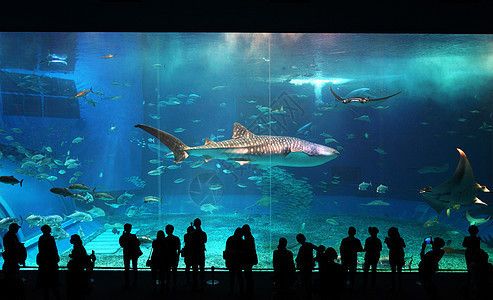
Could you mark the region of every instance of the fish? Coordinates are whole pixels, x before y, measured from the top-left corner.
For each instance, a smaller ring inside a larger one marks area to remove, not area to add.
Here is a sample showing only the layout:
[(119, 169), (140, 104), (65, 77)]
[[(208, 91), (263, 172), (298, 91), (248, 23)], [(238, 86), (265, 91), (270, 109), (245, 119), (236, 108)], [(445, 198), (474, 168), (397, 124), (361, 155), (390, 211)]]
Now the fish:
[(51, 235), (57, 240), (64, 239), (70, 237), (69, 233), (62, 228), (63, 227), (58, 226), (54, 226), (52, 229)]
[(126, 216), (128, 217), (132, 217), (136, 216), (140, 214), (140, 209), (138, 207), (134, 206), (130, 206), (126, 211)]
[(148, 175), (153, 176), (158, 176), (164, 173), (163, 170), (164, 169), (155, 169), (150, 171), (149, 170)]
[(151, 244), (153, 241), (151, 237), (146, 235), (138, 235), (137, 238), (141, 244)]
[(116, 235), (119, 235), (120, 233), (120, 232), (115, 226), (112, 230), (112, 233)]
[(253, 181), (261, 181), (262, 179), (262, 177), (260, 176), (250, 176), (246, 179)]
[(190, 168), (196, 168), (201, 167), (204, 163), (204, 161), (203, 160), (200, 160), (196, 161), (191, 164), (190, 163)]
[(375, 148), (374, 151), (381, 155), (385, 155), (387, 154), (385, 150), (381, 148)]
[(354, 120), (362, 121), (365, 122), (369, 122), (367, 123), (371, 122), (370, 117), (367, 115), (364, 115), (354, 118)]
[(363, 181), (363, 182), (358, 185), (358, 190), (363, 191), (365, 191), (372, 185), (371, 182), (367, 183)]
[(238, 183), (237, 186), (241, 188), (245, 188), (248, 186), (243, 184)]
[(82, 142), (84, 139), (83, 137), (77, 137), (73, 139), (72, 142), (73, 144), (77, 144)]
[(13, 137), (9, 135), (10, 136), (5, 136), (5, 139), (8, 141), (12, 141), (15, 139)]
[(67, 216), (66, 217), (66, 218), (71, 219), (75, 221), (86, 222), (93, 221), (93, 217), (88, 213), (83, 212), (75, 210), (75, 212)]
[(19, 219), (17, 218), (10, 217), (7, 217), (0, 219), (0, 229), (7, 230), (10, 224), (15, 223), (19, 224)]
[(67, 172), (66, 171), (62, 169), (57, 172), (61, 175), (63, 175)]
[(474, 176), (472, 168), (468, 159), (464, 151), (459, 148), (456, 148), (460, 155), (459, 161), (453, 176), (443, 183), (435, 187), (426, 187), (419, 190), (419, 192), (426, 202), (438, 213), (450, 208), (476, 204), (483, 205), (488, 205), (477, 197), (478, 191), (489, 192), (487, 187), (476, 182)]
[(211, 89), (214, 91), (217, 91), (222, 90), (226, 88), (226, 86), (222, 85), (218, 85), (220, 86), (215, 86)]
[(305, 135), (310, 132), (312, 126), (312, 122), (310, 122), (300, 127), (297, 131), (298, 134), (305, 134)]
[(376, 188), (376, 192), (380, 194), (383, 194), (387, 192), (389, 188), (386, 186), (382, 184), (381, 184)]
[(106, 214), (104, 210), (100, 208), (93, 205), (91, 209), (86, 211), (86, 212), (90, 214), (93, 218), (102, 217), (106, 216)]
[(161, 202), (161, 198), (154, 196), (145, 196), (144, 199), (144, 203), (157, 203)]
[(99, 192), (94, 194), (94, 198), (104, 201), (110, 201), (114, 200), (114, 197), (110, 194), (102, 192)]
[(134, 195), (135, 194), (131, 194), (129, 193), (125, 192), (116, 198), (118, 199), (116, 200), (118, 204), (123, 204), (127, 202), (127, 200), (130, 200)]
[(52, 182), (57, 180), (59, 178), (56, 176), (48, 176), (46, 179), (46, 180), (51, 181), (52, 181)]
[(29, 226), (30, 227), (36, 227), (40, 226), (44, 224), (44, 219), (42, 216), (38, 215), (33, 215), (31, 214), (25, 219)]
[(434, 226), (439, 223), (439, 221), (438, 216), (435, 217), (426, 221), (423, 225), (423, 227), (428, 228)]
[(420, 174), (429, 174), (431, 173), (436, 174), (446, 172), (449, 168), (449, 164), (447, 163), (444, 164), (439, 166), (425, 166), (417, 170), (419, 171), (416, 171)]
[(50, 193), (51, 192), (55, 194), (60, 195), (64, 197), (73, 197), (74, 195), (70, 190), (66, 188), (54, 187), (50, 189)]
[(69, 181), (70, 184), (77, 182), (78, 178), (76, 177), (71, 177)]
[(175, 180), (174, 179), (174, 183), (178, 184), (183, 182), (186, 180), (183, 178), (179, 178)]
[(90, 89), (84, 89), (81, 91), (77, 93), (76, 94), (74, 97), (77, 98), (85, 97), (86, 96), (90, 93), (94, 93), (94, 92), (91, 87)]
[(209, 186), (209, 190), (214, 191), (215, 191), (219, 190), (223, 188), (223, 186), (219, 184), (212, 184), (210, 185)]
[(466, 214), (466, 218), (469, 223), (469, 225), (474, 225), (478, 226), (486, 223), (491, 220), (491, 216), (489, 216), (486, 218), (476, 218), (472, 216), (471, 215), (469, 211), (470, 210), (467, 210), (465, 216)]
[(339, 225), (339, 221), (338, 223), (334, 218), (327, 218), (325, 221), (327, 224), (335, 226)]
[(101, 58), (106, 59), (110, 59), (114, 58), (114, 55), (112, 54), (108, 54), (101, 56)]
[(0, 182), (7, 184), (14, 185), (19, 184), (21, 188), (22, 187), (24, 179), (19, 180), (13, 176), (0, 176)]
[[(83, 184), (77, 183), (76, 183), (69, 185), (68, 188), (70, 190), (84, 191), (88, 191), (92, 189), (91, 188)], [(93, 188), (92, 190), (94, 190)]]
[(211, 214), (216, 210), (217, 210), (221, 207), (212, 204), (210, 203), (205, 203), (207, 204), (203, 204), (200, 206), (200, 210)]
[(275, 136), (255, 135), (239, 123), (235, 123), (233, 129), (233, 134), (232, 139), (219, 142), (213, 142), (207, 139), (203, 146), (189, 147), (180, 140), (170, 134), (155, 128), (145, 125), (139, 124), (134, 126), (149, 133), (157, 138), (173, 152), (175, 163), (179, 163), (186, 159), (189, 155), (202, 157), (206, 160), (215, 159), (224, 160), (237, 163), (243, 165), (250, 163), (262, 166), (281, 166), (302, 167), (317, 166), (328, 162), (336, 158), (340, 153), (336, 150), (326, 146), (317, 144), (293, 137), (281, 136)]
[(375, 200), (367, 203), (361, 204), (359, 205), (368, 206), (387, 206), (391, 205), (387, 202), (386, 202), (379, 200)]
[(361, 104), (371, 103), (372, 102), (385, 100), (395, 96), (401, 93), (401, 91), (398, 92), (388, 96), (378, 98), (362, 97), (351, 97), (345, 98), (341, 97), (334, 92), (332, 88), (333, 87), (329, 87), (330, 91), (336, 99), (338, 101), (344, 104), (352, 104), (356, 103)]
[(174, 132), (177, 133), (181, 133), (187, 130), (184, 128), (180, 128), (182, 127), (174, 129)]
[(31, 160), (40, 160), (44, 158), (44, 155), (40, 154), (36, 154), (36, 155), (31, 156)]

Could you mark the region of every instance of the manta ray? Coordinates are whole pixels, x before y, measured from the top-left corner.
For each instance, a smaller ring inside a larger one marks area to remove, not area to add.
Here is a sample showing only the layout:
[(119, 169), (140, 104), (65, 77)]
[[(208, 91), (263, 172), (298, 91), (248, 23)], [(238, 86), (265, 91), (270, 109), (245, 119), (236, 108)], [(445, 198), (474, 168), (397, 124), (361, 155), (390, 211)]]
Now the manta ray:
[(173, 152), (175, 163), (180, 163), (189, 156), (203, 157), (206, 162), (212, 159), (226, 160), (237, 163), (241, 165), (250, 164), (254, 164), (263, 167), (278, 166), (301, 167), (318, 166), (334, 159), (339, 155), (338, 151), (332, 148), (303, 140), (298, 138), (285, 136), (278, 136), (256, 135), (239, 123), (234, 123), (232, 139), (217, 142), (206, 139), (204, 145), (200, 146), (190, 147), (174, 136), (168, 133), (146, 125), (140, 124), (134, 126), (141, 129), (157, 138)]
[(462, 206), (477, 204), (487, 205), (475, 195), (480, 191), (489, 192), (487, 187), (479, 184), (475, 181), (472, 168), (464, 151), (458, 148), (457, 149), (460, 155), (459, 162), (453, 175), (450, 179), (434, 188), (430, 187), (421, 188), (420, 193), (428, 204), (438, 213), (442, 212), (446, 208), (448, 216), (452, 208), (457, 210)]
[(401, 91), (398, 92), (394, 94), (384, 97), (377, 98), (363, 97), (352, 97), (344, 98), (336, 94), (332, 88), (331, 86), (329, 89), (337, 101), (341, 102), (344, 104), (356, 103), (365, 104), (371, 102), (380, 101), (388, 99), (397, 95), (401, 93)]

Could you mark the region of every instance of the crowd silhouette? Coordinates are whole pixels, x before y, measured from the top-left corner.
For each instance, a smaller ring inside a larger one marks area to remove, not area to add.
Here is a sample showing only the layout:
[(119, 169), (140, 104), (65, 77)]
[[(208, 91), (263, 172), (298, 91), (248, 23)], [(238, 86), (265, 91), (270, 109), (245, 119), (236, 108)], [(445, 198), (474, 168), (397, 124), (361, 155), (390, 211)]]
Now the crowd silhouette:
[[(303, 233), (296, 234), (296, 241), (300, 245), (296, 257), (288, 247), (288, 239), (281, 237), (272, 257), (273, 271), (273, 299), (288, 299), (299, 282), (298, 293), (302, 299), (311, 299), (317, 292), (321, 299), (341, 299), (344, 291), (354, 290), (356, 286), (355, 274), (358, 266), (358, 252), (364, 252), (362, 283), (358, 286), (363, 290), (375, 289), (377, 267), (382, 249), (382, 242), (378, 236), (380, 230), (375, 227), (368, 227), (368, 235), (363, 246), (354, 227), (349, 227), (347, 236), (340, 243), (340, 258), (334, 248), (308, 242), (306, 237)], [(198, 217), (188, 227), (183, 238), (183, 248), (180, 238), (174, 234), (174, 227), (170, 224), (166, 225), (164, 230), (158, 230), (145, 265), (151, 268), (152, 281), (154, 288), (161, 293), (173, 291), (177, 288), (177, 272), (180, 256), (184, 259), (186, 284), (198, 293), (204, 289), (205, 256), (207, 235), (203, 230), (201, 221)], [(226, 241), (223, 257), (226, 267), (229, 272), (229, 296), (238, 295), (253, 298), (255, 289), (253, 271), (254, 266), (258, 264), (255, 240), (249, 225), (239, 226)], [(481, 247), (478, 227), (472, 224), (468, 230), (470, 235), (464, 238), (462, 245), (465, 249), (465, 259), (468, 273), (467, 280), (467, 294), (470, 299), (487, 299), (488, 280), (493, 272), (493, 266), (488, 262), (489, 256)], [(42, 293), (43, 299), (60, 299), (59, 256), (57, 246), (49, 225), (44, 225), (40, 228), (42, 233), (38, 241), (38, 251), (36, 262), (39, 268), (36, 286)], [(73, 247), (69, 255), (66, 275), (67, 299), (85, 299), (91, 291), (92, 275), (96, 260), (94, 251), (88, 254), (79, 235), (73, 234), (70, 238), (70, 242)], [(5, 286), (20, 299), (24, 299), (24, 282), (20, 276), (20, 266), (25, 266), (28, 252), (17, 236), (20, 225), (12, 223), (3, 238), (3, 269)], [(421, 246), (417, 286), (421, 286), (423, 290), (430, 299), (439, 299), (439, 294), (435, 276), (439, 268), (439, 263), (445, 253), (444, 247), (446, 243), (441, 237), (426, 237)], [(127, 223), (119, 239), (119, 243), (123, 250), (124, 281), (123, 289), (131, 289), (137, 286), (138, 278), (138, 259), (142, 254), (139, 238), (132, 232), (132, 225)], [(402, 288), (401, 275), (405, 262), (405, 243), (396, 227), (390, 227), (383, 242), (388, 247), (391, 276), (391, 291), (398, 291)], [(319, 270), (318, 283), (313, 277), (313, 271), (317, 265)]]

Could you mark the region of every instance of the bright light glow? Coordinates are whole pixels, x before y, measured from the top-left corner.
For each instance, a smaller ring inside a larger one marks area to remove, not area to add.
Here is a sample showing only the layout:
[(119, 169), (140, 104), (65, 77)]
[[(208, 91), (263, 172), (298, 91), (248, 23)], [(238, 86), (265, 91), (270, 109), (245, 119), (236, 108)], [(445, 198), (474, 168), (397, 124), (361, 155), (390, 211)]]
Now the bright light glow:
[(299, 85), (310, 84), (314, 86), (314, 92), (316, 100), (316, 104), (321, 104), (323, 103), (322, 98), (322, 89), (325, 85), (329, 83), (332, 84), (343, 84), (351, 81), (351, 79), (341, 78), (307, 78), (305, 79), (292, 79), (288, 82), (290, 83), (299, 86)]

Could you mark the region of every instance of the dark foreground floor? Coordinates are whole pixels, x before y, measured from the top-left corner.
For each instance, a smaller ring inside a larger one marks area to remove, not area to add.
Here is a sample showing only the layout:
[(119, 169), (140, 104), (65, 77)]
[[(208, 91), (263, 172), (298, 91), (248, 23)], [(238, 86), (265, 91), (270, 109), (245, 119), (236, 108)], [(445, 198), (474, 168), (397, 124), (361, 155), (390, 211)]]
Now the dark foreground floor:
[[(232, 295), (228, 294), (229, 290), (228, 272), (214, 272), (214, 278), (220, 282), (215, 286), (206, 285), (202, 292), (193, 292), (189, 287), (185, 286), (185, 277), (183, 272), (179, 272), (178, 285), (176, 291), (161, 294), (153, 289), (150, 272), (144, 271), (139, 272), (138, 283), (136, 287), (126, 290), (122, 288), (123, 275), (122, 271), (97, 271), (93, 273), (94, 283), (93, 288), (87, 299), (102, 299), (106, 300), (121, 299), (135, 299), (139, 300), (148, 299), (238, 299), (247, 298), (238, 294)], [(362, 274), (358, 273), (356, 279), (356, 289), (352, 292), (347, 290), (344, 292), (343, 299), (427, 299), (421, 286), (416, 285), (417, 273), (402, 273), (402, 289), (400, 293), (392, 292), (389, 285), (390, 281), (390, 273), (378, 273), (376, 289), (361, 289)], [(467, 299), (466, 273), (439, 273), (436, 280), (440, 293), (440, 299)], [(300, 293), (300, 289), (297, 285), (287, 296), (275, 297), (277, 293), (273, 291), (271, 282), (272, 272), (255, 272), (255, 291), (253, 299), (305, 299)], [(42, 299), (40, 291), (35, 288), (37, 271), (22, 271), (22, 277), (26, 279), (25, 287), (26, 299)], [(0, 294), (0, 299), (16, 299), (9, 296), (7, 288), (2, 283)], [(61, 289), (62, 299), (68, 299), (65, 295), (65, 273), (61, 270)], [(493, 299), (493, 285), (490, 285), (490, 290), (486, 299)], [(317, 287), (318, 274), (314, 272), (314, 287)], [(316, 289), (313, 290), (313, 299), (320, 299)], [(206, 280), (212, 280), (212, 272), (206, 272)]]

